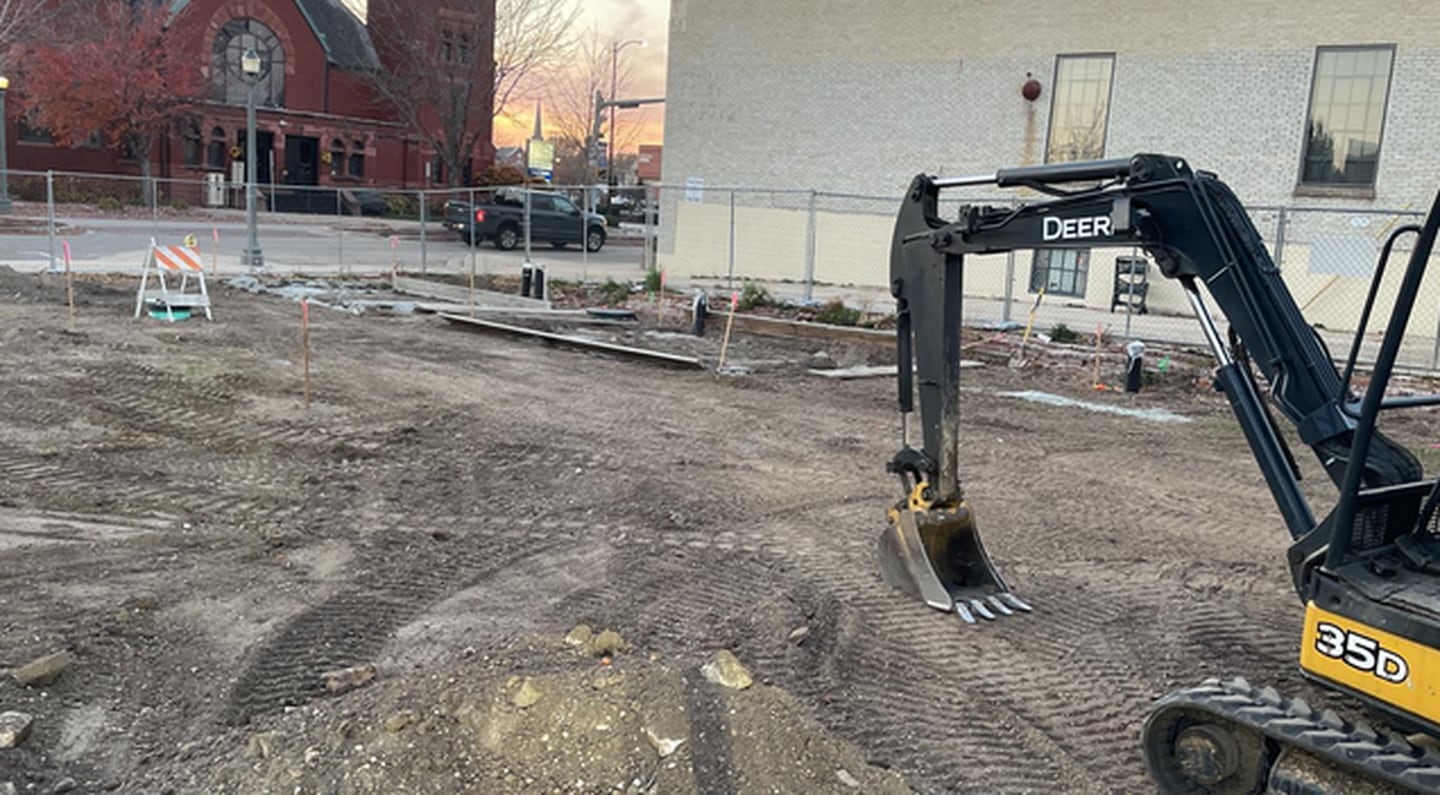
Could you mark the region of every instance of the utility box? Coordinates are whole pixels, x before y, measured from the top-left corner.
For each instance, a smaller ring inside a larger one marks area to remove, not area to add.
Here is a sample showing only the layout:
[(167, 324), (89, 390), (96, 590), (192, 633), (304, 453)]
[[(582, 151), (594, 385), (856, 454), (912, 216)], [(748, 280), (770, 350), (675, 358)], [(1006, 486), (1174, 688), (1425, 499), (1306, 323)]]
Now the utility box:
[(217, 208), (225, 206), (226, 202), (225, 190), (226, 186), (225, 178), (223, 173), (208, 173), (205, 178), (204, 193), (204, 205), (208, 207)]

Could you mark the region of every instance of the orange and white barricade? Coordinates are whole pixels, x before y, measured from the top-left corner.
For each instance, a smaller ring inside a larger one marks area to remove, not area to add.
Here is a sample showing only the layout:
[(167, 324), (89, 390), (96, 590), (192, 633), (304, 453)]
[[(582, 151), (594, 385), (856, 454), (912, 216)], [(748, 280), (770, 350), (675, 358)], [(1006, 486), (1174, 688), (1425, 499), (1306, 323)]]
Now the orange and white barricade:
[[(199, 250), (190, 246), (160, 246), (152, 239), (142, 271), (142, 278), (137, 296), (135, 317), (139, 318), (147, 304), (161, 305), (172, 317), (175, 309), (203, 309), (206, 318), (212, 320), (211, 305)], [(148, 289), (152, 270), (159, 289)], [(167, 273), (172, 281), (178, 278), (178, 284), (173, 287), (167, 279)], [(190, 291), (192, 279), (197, 291)]]

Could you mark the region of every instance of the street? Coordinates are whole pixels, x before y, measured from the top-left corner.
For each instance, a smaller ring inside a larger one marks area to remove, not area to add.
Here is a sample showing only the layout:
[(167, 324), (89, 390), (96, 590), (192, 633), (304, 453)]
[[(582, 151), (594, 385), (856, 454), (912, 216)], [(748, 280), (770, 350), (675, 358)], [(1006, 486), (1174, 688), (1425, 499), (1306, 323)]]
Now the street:
[[(398, 265), (403, 271), (467, 272), (472, 265), (479, 274), (517, 270), (527, 258), (523, 246), (505, 253), (486, 241), (472, 249), (455, 234), (436, 223), (426, 224), (423, 237), (419, 222), (364, 219), (334, 220), (308, 216), (286, 215), (262, 219), (256, 228), (267, 271), (278, 274), (325, 275), (379, 273)], [(139, 270), (152, 239), (162, 245), (180, 245), (189, 234), (195, 237), (207, 266), (223, 276), (246, 272), (239, 259), (246, 244), (247, 228), (243, 222), (210, 218), (149, 220), (57, 217), (57, 232), (53, 247), (54, 265), (63, 268), (64, 244), (69, 242), (72, 266), (77, 272), (121, 273)], [(623, 230), (612, 230), (612, 238), (599, 253), (583, 253), (577, 245), (558, 250), (545, 243), (533, 245), (529, 260), (547, 266), (553, 277), (570, 280), (615, 278), (636, 279), (643, 275), (642, 252), (638, 237), (628, 237)], [(24, 232), (0, 232), (0, 262), (25, 272), (38, 272), (52, 267), (51, 244), (43, 218)]]

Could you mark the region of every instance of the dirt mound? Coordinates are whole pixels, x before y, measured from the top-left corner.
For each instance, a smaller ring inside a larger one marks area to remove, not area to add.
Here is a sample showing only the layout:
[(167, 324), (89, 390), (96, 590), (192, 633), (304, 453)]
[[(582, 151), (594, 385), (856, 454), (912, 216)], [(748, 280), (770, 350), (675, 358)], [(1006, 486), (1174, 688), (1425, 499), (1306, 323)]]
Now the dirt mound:
[(714, 792), (909, 793), (900, 775), (868, 765), (856, 748), (829, 735), (782, 689), (756, 684), (737, 690), (706, 679), (701, 665), (659, 660), (636, 652), (601, 658), (557, 639), (522, 642), (499, 657), (476, 657), (427, 674), (407, 675), (279, 716), (187, 759), (178, 778), (189, 778), (179, 790), (218, 793), (264, 792), (373, 793), (405, 792), (568, 793), (683, 793)]
[[(0, 300), (7, 304), (51, 304), (63, 306), (67, 303), (67, 290), (64, 274), (50, 273), (27, 274), (18, 272), (8, 266), (0, 266)], [(110, 301), (122, 295), (122, 289), (83, 279), (75, 279), (75, 300), (78, 305)], [(129, 295), (133, 301), (135, 291), (131, 289)]]

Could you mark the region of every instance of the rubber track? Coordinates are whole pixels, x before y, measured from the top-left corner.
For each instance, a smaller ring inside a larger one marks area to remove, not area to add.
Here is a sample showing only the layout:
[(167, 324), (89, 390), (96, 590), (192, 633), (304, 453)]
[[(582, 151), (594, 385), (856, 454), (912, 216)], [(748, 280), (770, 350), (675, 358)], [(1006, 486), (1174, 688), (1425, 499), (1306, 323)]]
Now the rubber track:
[(1379, 733), (1364, 724), (1345, 720), (1332, 710), (1317, 710), (1301, 699), (1284, 698), (1275, 688), (1254, 686), (1244, 679), (1210, 679), (1198, 686), (1170, 693), (1156, 703), (1152, 714), (1157, 715), (1168, 710), (1202, 711), (1232, 722), (1250, 727), (1277, 741), (1381, 780), (1419, 792), (1435, 792), (1440, 789), (1440, 756), (1421, 750), (1399, 736)]

